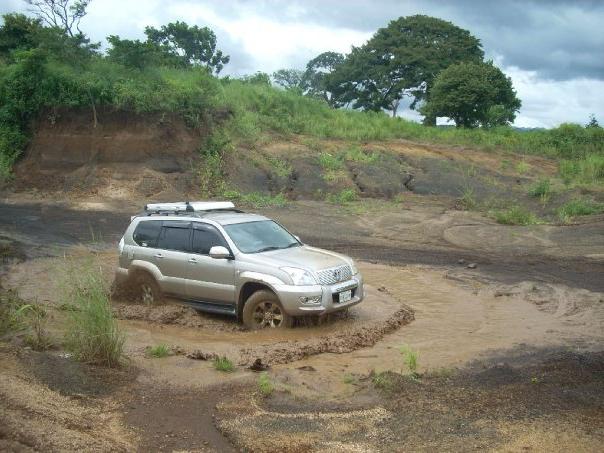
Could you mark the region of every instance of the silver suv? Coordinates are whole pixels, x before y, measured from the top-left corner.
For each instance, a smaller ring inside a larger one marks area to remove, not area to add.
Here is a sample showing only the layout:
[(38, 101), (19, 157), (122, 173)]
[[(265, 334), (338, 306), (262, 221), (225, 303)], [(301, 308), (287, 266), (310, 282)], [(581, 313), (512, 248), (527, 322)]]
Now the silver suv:
[(264, 216), (241, 212), (230, 202), (185, 202), (146, 205), (142, 213), (134, 217), (119, 244), (119, 265), (116, 272), (116, 283), (128, 285), (145, 303), (152, 303), (167, 295), (180, 298), (198, 310), (236, 315), (249, 329), (274, 328), (291, 326), (294, 316), (319, 315), (346, 309), (362, 301), (364, 295), (362, 278), (350, 257), (305, 245), (278, 223)]

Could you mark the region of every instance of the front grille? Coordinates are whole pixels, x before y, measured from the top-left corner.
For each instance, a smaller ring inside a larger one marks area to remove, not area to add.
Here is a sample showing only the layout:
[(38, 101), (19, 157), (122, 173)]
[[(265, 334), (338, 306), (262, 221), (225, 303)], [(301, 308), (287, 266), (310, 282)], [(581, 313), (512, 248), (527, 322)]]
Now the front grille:
[(317, 272), (318, 277), (320, 285), (330, 285), (341, 282), (349, 280), (352, 276), (352, 272), (350, 266), (346, 265), (344, 265), (326, 269)]

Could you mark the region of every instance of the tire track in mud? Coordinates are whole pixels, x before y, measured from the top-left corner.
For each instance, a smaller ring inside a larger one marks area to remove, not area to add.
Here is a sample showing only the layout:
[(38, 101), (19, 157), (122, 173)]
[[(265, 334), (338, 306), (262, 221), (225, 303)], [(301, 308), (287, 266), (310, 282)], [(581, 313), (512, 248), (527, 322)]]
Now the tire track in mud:
[(257, 359), (267, 364), (284, 364), (322, 353), (349, 353), (361, 348), (373, 346), (387, 334), (396, 330), (414, 320), (414, 312), (410, 307), (404, 306), (388, 318), (382, 321), (376, 322), (371, 325), (351, 329), (347, 331), (323, 336), (305, 341), (289, 341), (268, 345), (260, 345), (256, 347), (240, 349), (241, 358), (240, 365), (250, 366)]
[[(240, 348), (237, 352), (238, 357), (236, 361), (239, 366), (250, 366), (259, 359), (265, 364), (284, 364), (322, 353), (349, 353), (361, 348), (373, 346), (386, 335), (415, 320), (413, 309), (395, 300), (399, 309), (384, 318), (357, 326), (347, 327), (339, 323), (333, 333), (329, 333), (301, 340), (286, 340), (269, 343), (265, 341), (250, 347)], [(114, 306), (114, 313), (119, 319), (141, 321), (158, 324), (197, 328), (226, 332), (233, 335), (246, 333), (245, 329), (235, 323), (228, 323), (197, 313), (194, 309), (176, 304), (162, 305), (153, 307), (137, 304), (124, 304)], [(193, 349), (189, 349), (177, 346), (177, 353), (194, 359), (199, 357), (203, 360), (220, 355), (217, 351)]]

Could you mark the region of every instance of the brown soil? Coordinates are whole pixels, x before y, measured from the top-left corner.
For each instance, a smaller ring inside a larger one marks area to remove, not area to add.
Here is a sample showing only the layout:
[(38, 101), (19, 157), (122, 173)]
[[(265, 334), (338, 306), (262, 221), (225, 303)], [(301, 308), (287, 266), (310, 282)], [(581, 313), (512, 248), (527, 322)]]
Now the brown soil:
[(487, 362), (477, 363), (458, 371), (443, 370), (414, 378), (391, 371), (376, 375), (352, 375), (347, 386), (354, 388), (348, 401), (336, 404), (315, 399), (300, 399), (295, 388), (288, 392), (278, 391), (267, 398), (241, 393), (219, 405), (219, 426), (239, 448), (249, 451), (444, 451), (494, 450), (499, 451), (544, 450), (559, 451), (598, 451), (604, 440), (604, 394), (601, 390), (604, 383), (604, 355), (597, 353), (536, 351), (510, 359), (510, 355)]

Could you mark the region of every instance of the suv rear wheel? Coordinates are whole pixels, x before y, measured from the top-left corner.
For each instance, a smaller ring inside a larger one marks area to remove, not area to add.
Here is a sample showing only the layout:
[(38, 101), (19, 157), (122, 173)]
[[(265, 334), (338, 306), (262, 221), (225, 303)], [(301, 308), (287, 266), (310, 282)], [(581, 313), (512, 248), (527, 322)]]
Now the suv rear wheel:
[(134, 283), (135, 287), (135, 294), (138, 300), (148, 305), (156, 304), (160, 302), (162, 298), (161, 291), (159, 286), (153, 277), (145, 272), (143, 272), (136, 275)]
[(267, 328), (280, 328), (291, 327), (293, 323), (293, 318), (286, 314), (278, 298), (273, 292), (266, 290), (260, 290), (251, 295), (246, 302), (243, 309), (243, 322), (246, 327), (251, 330), (257, 330)]

